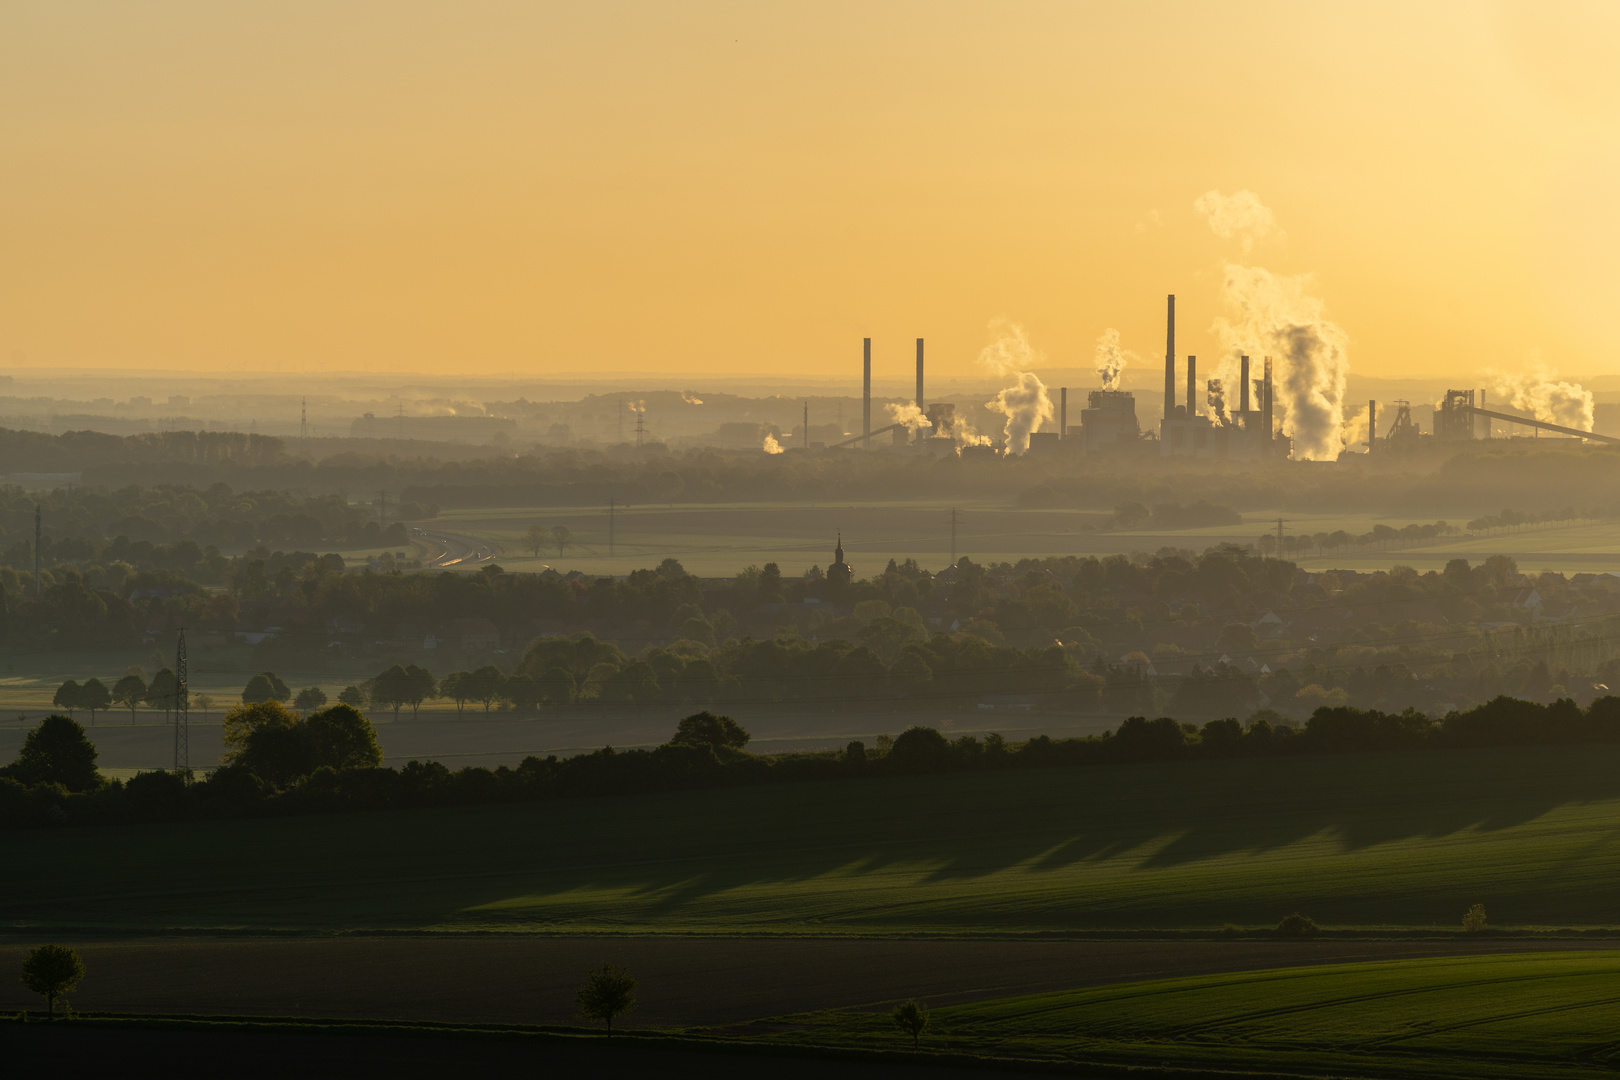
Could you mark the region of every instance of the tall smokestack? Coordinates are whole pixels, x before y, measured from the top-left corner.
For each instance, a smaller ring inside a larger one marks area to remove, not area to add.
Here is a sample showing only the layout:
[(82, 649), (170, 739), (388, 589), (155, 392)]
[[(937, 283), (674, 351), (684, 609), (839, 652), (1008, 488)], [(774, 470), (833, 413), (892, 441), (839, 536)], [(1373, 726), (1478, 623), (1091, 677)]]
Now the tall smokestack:
[(1263, 455), (1270, 455), (1273, 436), (1273, 407), (1274, 403), (1272, 361), (1270, 357), (1264, 358), (1261, 412), (1262, 429), (1261, 442)]
[(863, 338), (864, 365), (863, 388), (863, 449), (870, 449), (871, 417), (871, 338)]
[(916, 341), (916, 381), (915, 404), (920, 412), (926, 413), (924, 394), (924, 339), (919, 337)]
[(1186, 410), (1188, 419), (1193, 418), (1196, 414), (1196, 355), (1189, 355), (1187, 363), (1187, 386), (1186, 393), (1187, 401)]
[(1240, 400), (1239, 411), (1244, 414), (1249, 413), (1250, 395), (1250, 370), (1249, 359), (1248, 355), (1241, 355), (1240, 360)]
[(1377, 411), (1377, 400), (1369, 400), (1368, 421), (1368, 451), (1369, 455), (1374, 452), (1376, 439)]
[(1171, 293), (1168, 297), (1167, 328), (1167, 348), (1165, 360), (1164, 385), (1164, 419), (1170, 419), (1174, 417), (1175, 397), (1175, 296)]
[(1058, 432), (1060, 440), (1067, 437), (1067, 423), (1066, 419), (1067, 407), (1067, 388), (1063, 386), (1060, 390), (1059, 421)]

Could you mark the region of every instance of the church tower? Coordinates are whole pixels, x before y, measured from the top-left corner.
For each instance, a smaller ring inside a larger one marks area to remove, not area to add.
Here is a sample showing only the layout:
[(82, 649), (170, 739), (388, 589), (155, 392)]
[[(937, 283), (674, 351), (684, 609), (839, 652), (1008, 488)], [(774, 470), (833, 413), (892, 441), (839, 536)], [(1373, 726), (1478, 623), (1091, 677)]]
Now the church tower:
[(851, 584), (853, 576), (853, 570), (845, 561), (841, 541), (841, 532), (840, 530), (835, 551), (835, 560), (828, 568), (826, 574), (827, 582), (837, 588), (846, 587)]

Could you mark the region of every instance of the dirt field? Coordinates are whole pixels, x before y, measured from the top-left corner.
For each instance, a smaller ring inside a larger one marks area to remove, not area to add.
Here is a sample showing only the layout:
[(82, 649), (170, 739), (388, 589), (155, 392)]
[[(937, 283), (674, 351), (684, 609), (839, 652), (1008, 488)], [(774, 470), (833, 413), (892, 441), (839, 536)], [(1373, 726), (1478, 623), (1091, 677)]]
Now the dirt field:
[(783, 1053), (722, 1053), (650, 1047), (625, 1039), (574, 1038), (565, 1041), (512, 1038), (439, 1038), (423, 1036), (232, 1031), (111, 1029), (34, 1023), (24, 1026), (0, 1025), (0, 1043), (7, 1068), (25, 1076), (144, 1075), (146, 1066), (167, 1075), (244, 1078), (336, 1078), (381, 1077), (390, 1080), (435, 1080), (463, 1076), (587, 1076), (600, 1080), (700, 1077), (704, 1080), (751, 1080), (765, 1074), (776, 1080), (808, 1080), (830, 1076), (845, 1080), (886, 1080), (896, 1076), (911, 1080), (1009, 1080), (1031, 1074), (978, 1068), (790, 1057)]
[[(76, 1009), (99, 1011), (560, 1024), (573, 1023), (572, 996), (588, 970), (605, 961), (626, 965), (641, 981), (633, 1027), (722, 1026), (773, 1015), (827, 1008), (881, 1008), (912, 995), (938, 1005), (1034, 992), (1181, 976), (1310, 964), (1480, 953), (1613, 948), (1613, 941), (1359, 942), (1194, 942), (810, 940), (667, 938), (404, 937), (400, 938), (164, 938), (75, 941), (89, 972), (72, 1000)], [(15, 972), (35, 939), (0, 938), (0, 972)], [(0, 1011), (37, 1005), (14, 978), (0, 978)]]

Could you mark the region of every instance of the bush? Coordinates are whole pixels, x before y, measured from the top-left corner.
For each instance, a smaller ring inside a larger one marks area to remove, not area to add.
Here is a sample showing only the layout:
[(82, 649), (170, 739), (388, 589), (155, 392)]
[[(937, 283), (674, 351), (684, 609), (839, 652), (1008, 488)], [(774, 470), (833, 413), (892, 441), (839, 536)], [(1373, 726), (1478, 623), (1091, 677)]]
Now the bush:
[(1487, 927), (1487, 919), (1485, 910), (1482, 904), (1475, 903), (1463, 915), (1462, 925), (1464, 932), (1475, 933), (1483, 932)]
[(1283, 917), (1276, 930), (1279, 935), (1289, 937), (1308, 937), (1313, 936), (1320, 932), (1318, 925), (1310, 918), (1296, 912)]
[(889, 757), (894, 768), (901, 772), (922, 773), (941, 771), (949, 766), (951, 757), (950, 744), (941, 733), (933, 728), (914, 726), (901, 733), (894, 741)]
[(670, 743), (675, 746), (709, 746), (717, 749), (723, 747), (740, 751), (750, 740), (749, 733), (728, 716), (717, 716), (707, 710), (681, 719)]

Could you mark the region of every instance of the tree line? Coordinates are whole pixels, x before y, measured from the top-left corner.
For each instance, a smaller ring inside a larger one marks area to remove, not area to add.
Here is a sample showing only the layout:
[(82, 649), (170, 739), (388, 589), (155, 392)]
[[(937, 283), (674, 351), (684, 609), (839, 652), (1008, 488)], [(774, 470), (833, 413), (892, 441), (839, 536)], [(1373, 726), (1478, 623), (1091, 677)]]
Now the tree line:
[(142, 773), (128, 781), (106, 780), (95, 770), (96, 750), (81, 726), (66, 716), (51, 716), (30, 732), (16, 761), (0, 769), (0, 829), (224, 818), (525, 801), (714, 787), (1004, 769), (1093, 767), (1111, 764), (1377, 751), (1620, 743), (1620, 697), (1610, 696), (1583, 710), (1569, 698), (1547, 705), (1505, 697), (1435, 720), (1413, 710), (1392, 713), (1343, 707), (1320, 707), (1300, 729), (1263, 710), (1243, 722), (1229, 717), (1198, 725), (1167, 718), (1132, 717), (1100, 736), (1054, 739), (1043, 735), (1015, 744), (996, 734), (950, 738), (932, 727), (912, 726), (893, 739), (880, 735), (871, 748), (855, 740), (839, 751), (761, 755), (747, 753), (748, 734), (735, 720), (706, 711), (682, 718), (668, 743), (650, 749), (604, 750), (567, 758), (528, 756), (516, 767), (450, 769), (436, 761), (411, 761), (398, 770), (381, 767), (374, 729), (363, 713), (344, 704), (301, 719), (274, 702), (237, 706), (227, 723), (227, 760), (200, 782), (169, 772)]

